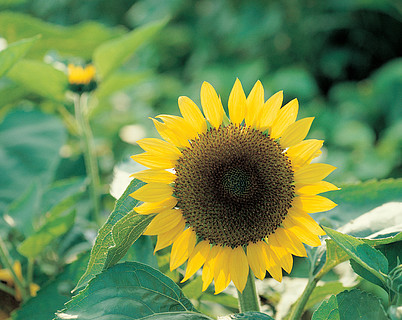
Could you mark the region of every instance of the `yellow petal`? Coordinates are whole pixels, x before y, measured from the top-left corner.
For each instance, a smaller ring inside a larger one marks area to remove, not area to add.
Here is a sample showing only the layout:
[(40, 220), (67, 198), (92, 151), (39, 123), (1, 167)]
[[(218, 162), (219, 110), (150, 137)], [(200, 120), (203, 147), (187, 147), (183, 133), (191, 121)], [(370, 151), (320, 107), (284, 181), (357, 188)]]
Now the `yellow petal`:
[(329, 191), (337, 190), (341, 189), (332, 184), (326, 181), (320, 181), (318, 182), (313, 184), (309, 184), (295, 183), (295, 190), (294, 188), (295, 193), (300, 195), (305, 194), (313, 195)]
[(211, 245), (210, 245), (209, 241), (204, 240), (198, 243), (189, 257), (187, 265), (186, 272), (185, 276), (181, 282), (185, 282), (186, 281), (200, 269), (205, 262), (208, 257), (210, 250)]
[(215, 294), (217, 294), (223, 291), (229, 284), (231, 279), (230, 276), (229, 261), (232, 248), (228, 247), (224, 247), (219, 255), (217, 255), (215, 264), (214, 268), (215, 290)]
[(286, 217), (284, 221), (282, 223), (288, 232), (292, 232), (299, 240), (306, 244), (314, 247), (322, 245), (321, 244), (321, 242), (317, 235), (314, 234), (304, 226), (302, 225), (294, 224), (291, 218), (287, 217)]
[(206, 121), (200, 110), (196, 104), (192, 100), (185, 96), (181, 96), (178, 100), (179, 109), (183, 117), (196, 132), (200, 134), (206, 132), (207, 126)]
[(154, 251), (154, 253), (159, 250), (165, 248), (173, 243), (182, 233), (185, 226), (185, 223), (184, 218), (174, 229), (158, 235), (157, 238), (157, 242)]
[(169, 209), (159, 213), (151, 222), (146, 229), (143, 234), (146, 235), (157, 235), (161, 233), (164, 233), (174, 228), (184, 219), (181, 210), (177, 209)]
[(294, 255), (305, 257), (307, 256), (306, 250), (305, 249), (302, 243), (295, 237), (291, 234), (290, 234), (284, 229), (280, 227), (275, 230), (275, 234), (277, 238), (277, 240), (281, 243), (284, 248), (285, 246), (287, 250)]
[(171, 196), (173, 192), (173, 188), (170, 186), (166, 184), (162, 183), (150, 183), (143, 186), (132, 193), (131, 192), (130, 196), (138, 200), (146, 202), (158, 202), (163, 200)]
[(310, 118), (305, 118), (297, 121), (289, 125), (284, 131), (281, 137), (280, 141), (280, 145), (285, 149), (291, 146), (295, 145), (300, 142), (307, 136), (308, 132), (310, 129), (312, 122), (314, 119), (314, 117), (308, 117)]
[(293, 260), (292, 256), (289, 252), (286, 247), (284, 247), (282, 243), (280, 243), (276, 234), (272, 234), (268, 236), (268, 244), (270, 248), (273, 252), (274, 254), (274, 258), (276, 257), (281, 267), (288, 273), (290, 273), (292, 269), (293, 264)]
[(190, 144), (187, 137), (183, 136), (182, 136), (175, 130), (167, 126), (167, 124), (161, 122), (155, 119), (151, 118), (158, 132), (163, 139), (171, 143), (176, 146), (181, 147), (188, 147), (191, 145)]
[(248, 262), (255, 276), (261, 280), (265, 278), (267, 263), (268, 265), (268, 259), (265, 250), (264, 246), (265, 242), (261, 241), (254, 243), (250, 242), (247, 247), (247, 254)]
[(228, 264), (229, 264), (229, 268), (230, 276), (238, 291), (243, 292), (246, 284), (249, 271), (249, 267), (247, 257), (242, 247), (240, 246), (231, 250), (230, 256)]
[(292, 204), (295, 208), (296, 209), (304, 211), (308, 213), (310, 213), (321, 212), (330, 210), (336, 206), (338, 205), (326, 198), (318, 195), (301, 195), (294, 198), (293, 199)]
[(291, 161), (293, 169), (296, 169), (301, 167), (311, 162), (311, 161), (322, 146), (323, 144), (323, 140), (309, 139), (311, 140), (305, 140), (287, 149), (286, 154)]
[(262, 131), (264, 131), (270, 128), (277, 117), (279, 111), (281, 107), (283, 100), (283, 91), (279, 91), (268, 99), (263, 106), (259, 117), (259, 125), (258, 129)]
[(184, 119), (178, 116), (170, 115), (159, 115), (155, 118), (161, 119), (164, 123), (171, 131), (175, 132), (177, 136), (183, 137), (186, 139), (184, 140), (189, 140), (194, 139), (198, 137), (198, 134), (196, 130)]
[(202, 276), (203, 286), (202, 291), (205, 291), (208, 287), (212, 281), (214, 276), (214, 268), (217, 255), (221, 253), (222, 247), (220, 246), (213, 246), (210, 250), (210, 252), (206, 261), (203, 268)]
[(151, 154), (160, 155), (171, 160), (176, 160), (181, 156), (181, 152), (180, 151), (177, 147), (170, 143), (159, 139), (153, 138), (146, 138), (144, 139), (138, 140), (137, 143), (140, 147)]
[(146, 202), (139, 206), (134, 208), (135, 211), (140, 214), (146, 215), (154, 213), (158, 213), (164, 211), (164, 210), (173, 208), (177, 203), (177, 198), (173, 197), (169, 197), (159, 202)]
[(133, 174), (129, 177), (133, 177), (147, 183), (151, 183), (153, 182), (169, 184), (174, 182), (176, 175), (170, 172), (165, 170), (155, 169), (149, 169), (141, 171), (140, 171)]
[(277, 118), (275, 119), (270, 132), (270, 137), (274, 139), (280, 138), (282, 134), (286, 128), (296, 120), (298, 112), (298, 103), (297, 99), (294, 99), (284, 106), (279, 110)]
[(245, 117), (245, 122), (247, 126), (255, 127), (257, 125), (259, 118), (260, 113), (262, 108), (264, 104), (264, 90), (262, 85), (260, 81), (257, 81), (255, 84), (246, 100), (247, 106)]
[(221, 102), (214, 88), (207, 82), (203, 82), (201, 89), (201, 102), (204, 113), (206, 117), (209, 122), (213, 127), (218, 128), (222, 124), (224, 112)]
[(326, 177), (337, 168), (329, 164), (319, 163), (312, 163), (304, 166), (294, 171), (294, 178), (295, 182), (308, 184), (309, 183), (317, 183)]
[(229, 114), (231, 122), (235, 124), (240, 124), (243, 120), (245, 116), (246, 110), (246, 97), (239, 79), (236, 79), (235, 83), (230, 94), (228, 104)]
[(310, 215), (302, 211), (295, 208), (290, 208), (288, 215), (291, 219), (291, 221), (295, 224), (303, 226), (309, 230), (313, 233), (317, 235), (325, 235), (326, 233)]
[(147, 167), (155, 169), (169, 169), (174, 167), (176, 163), (177, 162), (157, 155), (146, 152), (144, 153), (143, 153), (131, 156), (132, 159), (137, 162)]
[(170, 260), (170, 269), (171, 271), (175, 269), (184, 263), (188, 258), (194, 249), (196, 242), (196, 234), (191, 228), (187, 228), (174, 242), (172, 248)]
[[(282, 252), (286, 252), (286, 258), (289, 255), (291, 260), (290, 265), (288, 259), (283, 258), (285, 255), (280, 259), (275, 251), (271, 245), (268, 245), (264, 247), (268, 258), (267, 270), (273, 278), (279, 282), (283, 281), (282, 280), (282, 270), (281, 266), (285, 265), (287, 269), (283, 268), (289, 273), (286, 269), (291, 270), (292, 266), (292, 256), (285, 250), (282, 249), (284, 248), (279, 248), (281, 253)], [(280, 260), (284, 259), (284, 261)]]

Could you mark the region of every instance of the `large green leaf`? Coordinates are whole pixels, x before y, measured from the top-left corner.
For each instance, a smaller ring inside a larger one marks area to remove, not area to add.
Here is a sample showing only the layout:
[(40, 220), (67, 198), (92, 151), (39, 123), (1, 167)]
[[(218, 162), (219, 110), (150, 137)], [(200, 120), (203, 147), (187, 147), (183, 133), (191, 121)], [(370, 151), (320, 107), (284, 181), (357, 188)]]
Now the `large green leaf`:
[(7, 41), (12, 42), (20, 40), (24, 38), (32, 37), (38, 34), (42, 35), (41, 41), (35, 44), (27, 56), (32, 58), (43, 59), (43, 57), (50, 49), (58, 51), (61, 55), (82, 57), (84, 59), (90, 59), (93, 53), (94, 49), (104, 42), (121, 35), (124, 31), (120, 28), (116, 28), (112, 29), (105, 26), (103, 24), (91, 21), (82, 23), (69, 27), (48, 23), (28, 15), (19, 13), (6, 11), (0, 13), (0, 28), (2, 35)]
[(254, 311), (252, 312), (247, 312), (235, 314), (224, 316), (218, 317), (218, 320), (274, 320), (274, 319), (266, 314), (259, 312)]
[[(138, 202), (129, 195), (145, 183), (138, 180), (134, 179), (127, 188), (123, 194), (116, 202), (115, 207), (105, 223), (100, 229), (91, 252), (90, 260), (86, 271), (78, 283), (76, 289), (86, 284), (92, 278), (103, 271), (107, 267), (109, 267), (124, 255), (129, 247), (139, 236), (144, 230), (153, 218), (153, 215), (137, 215), (131, 212)], [(127, 227), (119, 222), (123, 217), (125, 222), (131, 224)], [(128, 235), (129, 239), (123, 237)], [(137, 223), (134, 225), (131, 223)]]
[(65, 99), (65, 94), (68, 84), (67, 75), (61, 71), (56, 69), (52, 66), (41, 61), (29, 60), (24, 59), (19, 61), (8, 73), (8, 77), (26, 88), (26, 89), (44, 97), (50, 98), (55, 100), (64, 101)]
[[(118, 264), (106, 270), (91, 280), (86, 288), (66, 304), (66, 309), (58, 314), (59, 319), (76, 319), (80, 320), (89, 319), (143, 319), (152, 316), (152, 319), (164, 319), (172, 312), (176, 313), (174, 318), (172, 313), (170, 319), (197, 319), (187, 312), (195, 313), (196, 311), (189, 300), (186, 298), (178, 286), (169, 278), (158, 271), (144, 264), (133, 262), (125, 262), (127, 263)], [(181, 311), (188, 316), (178, 317)], [(209, 319), (200, 314), (198, 319)]]
[(395, 201), (402, 201), (402, 194), (400, 191), (402, 188), (402, 179), (386, 179), (388, 180), (372, 181), (350, 185), (342, 186), (342, 190), (328, 192), (324, 195), (339, 205), (328, 212), (314, 214), (314, 218), (319, 221), (324, 225), (330, 226), (333, 228), (339, 228), (352, 220), (369, 211), (388, 202)]
[(333, 295), (328, 301), (324, 301), (317, 310), (313, 314), (312, 320), (353, 320), (357, 319), (372, 320), (389, 320), (379, 300), (373, 296), (365, 292), (356, 289), (349, 291), (345, 291), (336, 295)]
[(7, 114), (4, 120), (0, 124), (0, 184), (1, 188), (0, 197), (0, 211), (4, 210), (4, 206), (10, 203), (21, 195), (31, 184), (35, 180), (40, 181), (44, 186), (51, 180), (60, 159), (59, 150), (64, 143), (66, 138), (66, 132), (62, 123), (57, 117), (37, 111), (27, 111), (18, 110)]
[(165, 19), (160, 21), (150, 23), (140, 27), (116, 39), (111, 40), (100, 45), (95, 51), (93, 57), (94, 64), (100, 77), (105, 78), (129, 59), (138, 48), (142, 44), (151, 39), (151, 37), (161, 30), (163, 26), (168, 22)]
[(369, 245), (358, 239), (353, 237), (336, 231), (329, 228), (323, 227), (327, 234), (352, 258), (363, 267), (369, 271), (374, 275), (380, 279), (385, 284), (385, 280), (383, 274), (388, 274), (388, 262), (384, 255), (379, 251)]
[(20, 59), (25, 55), (32, 46), (39, 38), (38, 36), (27, 39), (24, 39), (17, 42), (11, 44), (5, 49), (0, 52), (0, 77), (7, 73), (8, 70)]

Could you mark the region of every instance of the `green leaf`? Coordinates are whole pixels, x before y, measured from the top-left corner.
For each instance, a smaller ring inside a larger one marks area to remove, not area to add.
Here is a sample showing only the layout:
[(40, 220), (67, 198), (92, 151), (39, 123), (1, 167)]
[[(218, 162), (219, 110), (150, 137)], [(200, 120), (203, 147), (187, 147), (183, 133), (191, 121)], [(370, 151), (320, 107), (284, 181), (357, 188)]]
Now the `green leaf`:
[(42, 193), (42, 186), (38, 183), (34, 181), (29, 188), (6, 208), (3, 217), (8, 224), (10, 228), (14, 228), (20, 232), (26, 237), (33, 233), (33, 228), (32, 219), (38, 211), (40, 206), (41, 199)]
[(38, 256), (46, 246), (54, 240), (67, 232), (73, 225), (75, 220), (76, 212), (75, 210), (71, 210), (68, 214), (56, 217), (47, 221), (38, 231), (28, 238), (23, 241), (18, 248), (18, 251), (23, 255), (28, 258), (34, 258)]
[(324, 195), (339, 205), (328, 212), (314, 214), (315, 219), (324, 225), (329, 225), (334, 228), (338, 228), (342, 226), (363, 214), (385, 203), (393, 201), (398, 201), (402, 202), (402, 194), (400, 191), (402, 188), (402, 179), (386, 179), (388, 180), (373, 181), (343, 186), (341, 190), (328, 192)]
[(46, 22), (28, 15), (20, 13), (6, 11), (0, 13), (0, 28), (2, 35), (8, 42), (12, 42), (27, 38), (32, 37), (38, 34), (42, 35), (41, 41), (34, 45), (27, 55), (31, 58), (40, 59), (48, 52), (50, 48), (57, 51), (61, 56), (75, 56), (80, 57), (86, 60), (91, 59), (93, 52), (100, 44), (113, 38), (117, 37), (123, 33), (123, 28), (109, 28), (100, 23), (91, 21), (81, 23), (67, 27)]
[(352, 258), (350, 261), (350, 264), (354, 272), (361, 277), (372, 283), (381, 287), (385, 290), (387, 291), (387, 288), (385, 284), (379, 279), (369, 271), (354, 260)]
[[(184, 295), (178, 286), (170, 279), (158, 271), (144, 264), (133, 262), (128, 262), (116, 265), (106, 270), (91, 280), (86, 288), (66, 304), (66, 309), (57, 315), (59, 319), (70, 319), (73, 317), (78, 320), (91, 319), (98, 319), (101, 317), (105, 319), (142, 319), (152, 316), (152, 319), (165, 319), (172, 312), (176, 312), (175, 317), (171, 314), (171, 319), (181, 319), (177, 317), (181, 312), (188, 315), (180, 318), (185, 319), (196, 319), (194, 314), (196, 311), (191, 303)], [(199, 314), (199, 319), (209, 319), (200, 314)]]
[(218, 317), (218, 320), (235, 320), (239, 319), (250, 320), (274, 320), (274, 319), (266, 314), (260, 312), (252, 311), (250, 312), (248, 312), (235, 314), (224, 316)]
[(11, 105), (15, 106), (28, 92), (21, 86), (17, 84), (13, 81), (6, 77), (0, 78), (0, 119), (2, 119), (7, 112), (7, 108), (3, 108), (5, 106), (11, 107), (9, 106)]
[(36, 37), (21, 40), (17, 42), (11, 44), (5, 49), (0, 52), (0, 77), (6, 74), (9, 69), (20, 59), (25, 55), (32, 46), (41, 36), (34, 36)]
[(1, 148), (0, 157), (0, 186), (2, 186), (0, 196), (0, 211), (3, 211), (5, 206), (24, 193), (34, 180), (40, 181), (45, 187), (53, 176), (60, 159), (59, 150), (64, 143), (66, 138), (66, 132), (62, 123), (57, 117), (43, 113), (39, 111), (28, 111), (17, 110), (7, 114), (3, 122), (0, 123), (0, 144)]
[(108, 96), (117, 91), (141, 82), (148, 78), (152, 74), (149, 72), (137, 72), (139, 73), (128, 72), (116, 71), (99, 84), (99, 86), (96, 90), (96, 95), (98, 99), (102, 99)]
[(78, 196), (85, 191), (86, 185), (86, 177), (75, 177), (62, 180), (58, 180), (54, 183), (44, 192), (41, 203), (41, 211), (46, 212), (50, 210), (58, 204), (68, 198), (74, 196)]
[(68, 84), (68, 79), (66, 74), (50, 65), (40, 61), (30, 60), (21, 60), (8, 72), (8, 77), (23, 86), (28, 90), (44, 97), (60, 101), (65, 101), (65, 94)]
[(312, 320), (353, 320), (357, 319), (372, 320), (389, 320), (379, 300), (375, 297), (365, 292), (356, 289), (349, 291), (345, 291), (336, 295), (333, 295), (328, 301), (324, 301), (317, 310), (313, 314)]
[(109, 248), (104, 266), (104, 268), (108, 268), (112, 266), (118, 262), (127, 252), (134, 242), (138, 239), (154, 217), (154, 215), (141, 215), (133, 210), (125, 216), (114, 225), (112, 229), (112, 236), (114, 245)]
[(323, 301), (319, 308), (315, 311), (313, 315), (312, 320), (340, 320), (340, 316), (338, 306), (337, 299), (335, 295), (332, 295), (328, 301)]
[(360, 240), (348, 235), (343, 234), (329, 228), (323, 227), (327, 234), (352, 258), (363, 267), (365, 268), (377, 277), (385, 284), (384, 276), (380, 273), (387, 274), (388, 272), (388, 262), (384, 255), (379, 251), (375, 249), (369, 245)]
[(322, 285), (315, 287), (304, 309), (306, 310), (311, 309), (315, 305), (320, 302), (324, 300), (327, 297), (331, 295), (337, 294), (349, 288), (345, 287), (344, 287), (342, 283), (337, 281), (330, 281), (332, 282), (327, 282)]
[(25, 319), (36, 320), (53, 319), (56, 312), (63, 309), (65, 303), (69, 301), (72, 297), (71, 291), (78, 280), (80, 275), (84, 272), (89, 258), (89, 251), (75, 261), (65, 266), (64, 270), (55, 278), (42, 285), (36, 296), (31, 298), (20, 306), (12, 315), (12, 320), (27, 320)]
[[(205, 319), (207, 320), (211, 320), (213, 319), (203, 314), (198, 313), (194, 312), (167, 312), (165, 313), (161, 313), (148, 316), (143, 319), (150, 320), (201, 320)], [(131, 318), (134, 319), (136, 318)]]
[(160, 21), (150, 23), (140, 27), (116, 39), (111, 40), (100, 45), (94, 52), (93, 59), (97, 72), (101, 78), (106, 78), (107, 76), (118, 68), (129, 59), (138, 48), (140, 46), (161, 30), (167, 22), (165, 19)]
[[(115, 230), (113, 236), (113, 230), (116, 224), (128, 214), (136, 205), (138, 201), (130, 196), (130, 194), (145, 184), (137, 179), (133, 179), (121, 197), (116, 202), (115, 207), (105, 223), (100, 229), (91, 252), (90, 260), (86, 271), (81, 278), (76, 286), (75, 290), (83, 286), (96, 275), (102, 272), (106, 267), (106, 262), (110, 266), (112, 261), (117, 261), (112, 257), (117, 256), (121, 244), (125, 248), (128, 246), (124, 239), (120, 238), (121, 232), (129, 233), (132, 239), (143, 231), (148, 224), (142, 221), (151, 221), (151, 216), (143, 215), (137, 217), (130, 215), (138, 225), (138, 229), (132, 228), (136, 230), (124, 230), (124, 226), (120, 224)], [(110, 257), (109, 255), (109, 250), (114, 248)], [(115, 236), (118, 242), (118, 243), (113, 242)], [(132, 222), (127, 217), (125, 221)]]
[[(318, 259), (317, 264), (314, 268), (313, 274), (315, 275), (319, 273), (323, 275), (330, 271), (334, 267), (340, 263), (346, 261), (350, 258), (347, 252), (339, 246), (331, 239), (326, 239), (326, 244), (325, 251), (321, 255), (321, 259)], [(318, 249), (324, 249), (322, 246)], [(320, 278), (322, 276), (316, 275)], [(325, 257), (324, 255), (325, 252)]]

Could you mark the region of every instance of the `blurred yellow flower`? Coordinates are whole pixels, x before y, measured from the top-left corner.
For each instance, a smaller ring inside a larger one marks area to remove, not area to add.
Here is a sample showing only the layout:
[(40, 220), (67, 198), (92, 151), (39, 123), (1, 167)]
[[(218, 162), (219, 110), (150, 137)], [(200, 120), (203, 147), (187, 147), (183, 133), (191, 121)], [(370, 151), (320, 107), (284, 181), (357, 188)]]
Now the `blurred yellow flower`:
[(95, 67), (92, 65), (88, 65), (84, 67), (71, 64), (69, 64), (68, 67), (68, 80), (70, 84), (81, 85), (88, 85), (92, 80), (93, 82), (96, 72)]
[[(14, 285), (14, 284), (14, 280), (10, 271), (11, 270), (5, 269), (0, 269), (0, 281), (2, 281), (6, 282), (8, 286), (12, 287), (14, 286), (16, 294), (15, 297), (16, 300), (21, 301), (21, 293), (18, 287)], [(13, 270), (17, 276), (19, 280), (23, 281), (22, 271), (20, 262), (16, 261), (13, 266)], [(41, 288), (36, 284), (31, 282), (30, 287), (30, 294), (32, 297), (36, 296), (37, 291)]]
[(146, 152), (132, 157), (135, 161), (150, 168), (132, 176), (148, 183), (130, 195), (144, 203), (134, 209), (140, 214), (158, 213), (143, 234), (158, 236), (155, 252), (172, 244), (170, 266), (172, 270), (188, 262), (184, 282), (203, 266), (202, 278), (204, 291), (214, 279), (216, 293), (222, 292), (232, 281), (241, 293), (245, 287), (250, 267), (257, 278), (264, 279), (267, 270), (277, 281), (282, 281), (282, 268), (290, 274), (293, 264), (293, 256), (307, 256), (304, 244), (315, 246), (321, 245), (319, 236), (326, 234), (308, 214), (332, 209), (337, 205), (328, 199), (317, 194), (339, 188), (322, 180), (336, 168), (330, 165), (310, 162), (320, 154), (323, 140), (305, 139), (314, 118), (306, 118), (296, 121), (298, 110), (298, 100), (294, 99), (281, 108), (284, 94), (280, 91), (265, 101), (263, 87), (260, 81), (256, 83), (247, 98), (238, 78), (230, 94), (228, 104), (229, 118), (225, 113), (220, 99), (212, 86), (205, 81), (201, 88), (201, 102), (203, 114), (195, 103), (187, 97), (180, 97), (178, 103), (182, 116), (161, 115), (152, 120), (163, 140), (151, 138), (142, 139), (137, 142)]

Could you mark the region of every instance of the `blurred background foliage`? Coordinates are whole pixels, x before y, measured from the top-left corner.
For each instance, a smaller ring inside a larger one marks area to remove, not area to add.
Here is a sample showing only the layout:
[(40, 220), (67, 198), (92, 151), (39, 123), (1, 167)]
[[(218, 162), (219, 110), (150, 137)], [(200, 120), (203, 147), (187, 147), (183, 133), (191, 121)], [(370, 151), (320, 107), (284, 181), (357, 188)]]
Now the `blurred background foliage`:
[[(280, 90), (284, 90), (285, 103), (297, 97), (301, 105), (299, 117), (316, 116), (309, 137), (325, 139), (324, 161), (340, 168), (330, 175), (330, 181), (339, 184), (377, 179), (402, 178), (402, 3), (396, 0), (285, 0), (281, 1), (215, 0), (189, 1), (183, 0), (93, 1), (59, 0), (0, 0), (0, 44), (2, 48), (24, 39), (41, 36), (27, 42), (26, 55), (0, 79), (0, 168), (1, 174), (0, 207), (9, 225), (0, 226), (0, 235), (6, 236), (10, 242), (26, 239), (36, 230), (47, 230), (46, 216), (65, 225), (68, 219), (71, 230), (49, 248), (44, 243), (39, 260), (38, 283), (45, 283), (46, 276), (55, 277), (71, 257), (90, 248), (96, 231), (89, 217), (90, 201), (82, 193), (87, 186), (85, 166), (76, 125), (72, 118), (73, 106), (66, 98), (66, 78), (63, 73), (68, 62), (89, 63), (100, 45), (148, 23), (167, 18), (169, 22), (112, 75), (99, 84), (91, 100), (90, 121), (94, 136), (103, 190), (103, 216), (107, 215), (113, 207), (113, 199), (108, 192), (116, 164), (130, 162), (129, 156), (140, 151), (134, 141), (147, 136), (157, 136), (149, 117), (162, 113), (178, 114), (177, 97), (187, 95), (200, 105), (199, 92), (203, 81), (209, 81), (221, 96), (225, 106), (236, 77), (240, 79), (247, 94), (258, 79), (264, 84), (266, 98)], [(62, 282), (57, 290), (68, 294), (77, 278), (78, 270), (74, 281)], [(82, 271), (86, 262), (83, 257), (75, 268)], [(15, 249), (10, 255), (22, 258)], [(233, 301), (229, 297), (228, 307), (233, 309)], [(158, 257), (160, 268), (164, 257)], [(64, 201), (65, 208), (56, 207)], [(15, 232), (9, 233), (10, 225)]]

